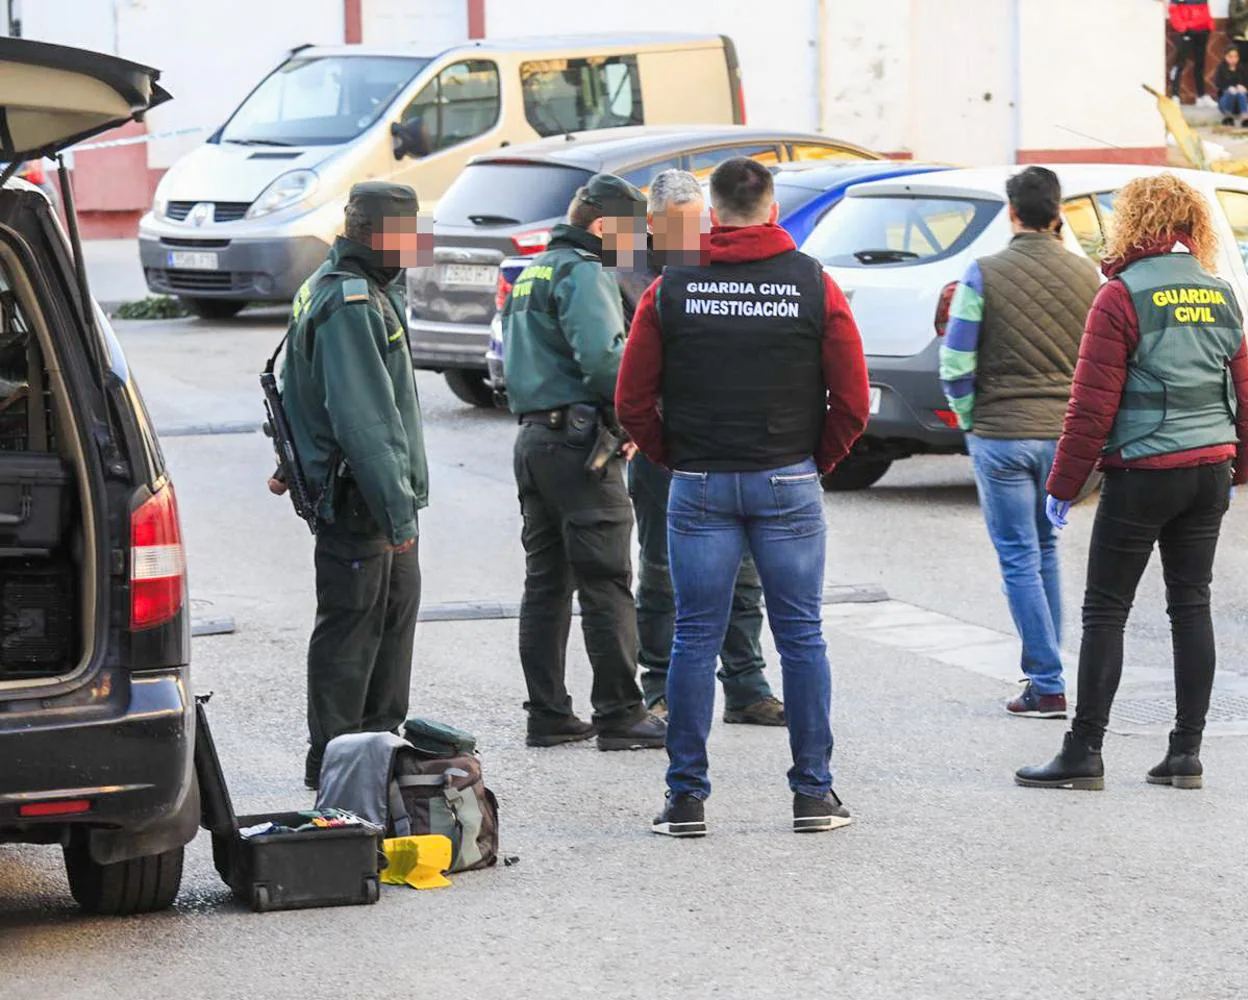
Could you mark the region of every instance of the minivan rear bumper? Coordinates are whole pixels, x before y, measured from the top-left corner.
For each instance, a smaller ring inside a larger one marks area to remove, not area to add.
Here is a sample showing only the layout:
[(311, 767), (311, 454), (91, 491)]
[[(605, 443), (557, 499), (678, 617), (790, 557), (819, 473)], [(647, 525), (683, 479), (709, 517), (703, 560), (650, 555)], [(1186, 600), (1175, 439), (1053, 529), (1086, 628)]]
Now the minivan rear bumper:
[[(140, 257), (148, 287), (153, 293), (212, 299), (291, 302), (300, 285), (325, 261), (329, 247), (324, 241), (314, 236), (259, 239), (220, 239), (139, 235)], [(214, 253), (217, 265), (215, 269), (174, 268), (170, 255), (176, 252)]]
[(441, 371), (453, 369), (487, 370), (486, 354), (490, 343), (490, 325), (485, 325), (438, 322), (411, 318), (409, 313), (409, 340), (414, 368), (421, 370)]
[[(119, 715), (107, 704), (35, 710), (24, 714), (16, 701), (0, 718), (0, 841), (56, 842), (71, 828), (89, 828), (91, 853), (100, 864), (158, 853), (186, 844), (198, 828), (198, 800), (193, 779), (193, 702), (188, 689), (188, 668), (137, 674), (110, 681), (129, 684), (129, 701)], [(89, 811), (73, 815), (22, 816), (21, 807), (81, 800), (90, 803)], [(92, 682), (96, 689), (111, 683), (104, 672)]]
[(874, 445), (896, 451), (898, 455), (920, 453), (957, 453), (965, 450), (964, 435), (960, 430), (949, 428), (936, 413), (949, 410), (939, 382), (939, 340), (934, 339), (925, 350), (915, 355), (902, 357), (867, 356), (870, 384), (881, 389), (879, 411), (871, 416), (864, 436)]

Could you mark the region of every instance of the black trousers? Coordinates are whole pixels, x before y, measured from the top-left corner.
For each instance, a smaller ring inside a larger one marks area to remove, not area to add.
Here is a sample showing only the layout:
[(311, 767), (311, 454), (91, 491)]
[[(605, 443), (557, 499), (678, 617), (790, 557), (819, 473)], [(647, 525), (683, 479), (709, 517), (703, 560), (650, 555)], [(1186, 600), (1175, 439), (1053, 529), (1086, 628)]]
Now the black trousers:
[(1124, 629), (1140, 579), (1156, 544), (1160, 548), (1173, 641), (1176, 700), (1176, 740), (1198, 749), (1211, 697), (1216, 655), (1210, 607), (1210, 584), (1222, 519), (1229, 506), (1231, 471), (1230, 462), (1187, 469), (1163, 470), (1110, 470), (1106, 473), (1092, 536), (1083, 613), (1083, 635), (1079, 664), (1077, 712), (1071, 730), (1094, 747), (1100, 747), (1122, 671)]
[(317, 776), (326, 744), (339, 734), (396, 731), (407, 718), (415, 630), (421, 595), (421, 577), (417, 547), (399, 555), (386, 551), (386, 541), (373, 523), (345, 518), (343, 522), (319, 527), (315, 547), (317, 616), (308, 651), (308, 722), (310, 738), (308, 776)]
[(519, 623), (520, 656), (529, 694), (526, 706), (535, 724), (572, 713), (571, 699), (565, 685), (566, 647), (571, 625), (573, 592), (579, 594), (584, 638), (593, 673), (591, 700), (597, 724), (630, 723), (643, 715), (641, 692), (636, 679), (637, 623), (631, 588), (631, 537), (633, 518), (621, 461), (611, 461), (605, 480), (590, 475), (583, 469), (590, 448), (569, 445), (564, 431), (528, 424), (519, 430), (514, 451), (514, 468), (523, 518), (522, 540), (526, 555), (526, 578)]
[(1178, 36), (1176, 40), (1176, 56), (1175, 63), (1171, 70), (1170, 83), (1170, 93), (1172, 97), (1179, 97), (1183, 69), (1189, 60), (1193, 63), (1194, 86), (1197, 97), (1204, 95), (1206, 90), (1205, 76), (1206, 56), (1209, 32), (1205, 31), (1191, 31)]

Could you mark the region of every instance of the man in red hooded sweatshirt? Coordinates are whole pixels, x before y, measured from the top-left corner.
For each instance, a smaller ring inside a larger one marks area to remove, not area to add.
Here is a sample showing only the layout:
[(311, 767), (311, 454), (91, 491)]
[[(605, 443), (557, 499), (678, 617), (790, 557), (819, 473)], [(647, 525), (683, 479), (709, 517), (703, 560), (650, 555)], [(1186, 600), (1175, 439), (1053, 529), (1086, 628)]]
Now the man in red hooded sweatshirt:
[(710, 795), (706, 743), (713, 716), (716, 663), (731, 613), (733, 586), (745, 551), (753, 556), (761, 580), (770, 625), (780, 654), (793, 765), (789, 773), (795, 832), (829, 831), (850, 823), (849, 813), (833, 790), (831, 770), (830, 671), (820, 624), (826, 536), (819, 474), (828, 472), (847, 455), (866, 426), (869, 409), (866, 366), (861, 339), (844, 296), (816, 260), (798, 252), (790, 236), (778, 226), (772, 176), (765, 167), (745, 157), (723, 162), (711, 175), (712, 231), (705, 265), (668, 267), (638, 303), (616, 387), (617, 417), (644, 454), (673, 471), (668, 506), (668, 549), (676, 608), (675, 633), (668, 676), (668, 802), (651, 829), (666, 836), (705, 836), (704, 800)]

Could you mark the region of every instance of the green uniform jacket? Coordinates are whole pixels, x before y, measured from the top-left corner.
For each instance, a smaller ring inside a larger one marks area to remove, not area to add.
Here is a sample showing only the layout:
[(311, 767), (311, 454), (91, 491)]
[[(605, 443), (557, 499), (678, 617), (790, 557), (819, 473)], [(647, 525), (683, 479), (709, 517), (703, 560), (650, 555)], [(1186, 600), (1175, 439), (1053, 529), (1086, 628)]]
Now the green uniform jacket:
[(601, 266), (602, 241), (585, 230), (567, 225), (555, 226), (548, 248), (519, 275), (501, 313), (504, 333), (504, 366), (510, 409), (517, 414), (554, 409), (577, 403), (611, 407), (622, 355), (625, 332), (620, 292), (614, 277)]
[(359, 487), (371, 514), (391, 544), (400, 544), (417, 536), (417, 511), (427, 505), (428, 478), (420, 409), (406, 334), (403, 304), (394, 282), (400, 271), (382, 266), (381, 253), (340, 236), (325, 262), (304, 284), (296, 295), (282, 375), (282, 394), (302, 467), (322, 519), (333, 523), (334, 481), (344, 467)]

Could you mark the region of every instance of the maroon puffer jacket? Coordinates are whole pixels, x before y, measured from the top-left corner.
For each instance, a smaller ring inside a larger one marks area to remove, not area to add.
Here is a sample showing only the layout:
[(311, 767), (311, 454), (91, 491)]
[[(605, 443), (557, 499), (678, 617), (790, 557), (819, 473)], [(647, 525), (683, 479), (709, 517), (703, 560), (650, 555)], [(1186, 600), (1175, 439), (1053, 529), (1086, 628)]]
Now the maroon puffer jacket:
[(1243, 344), (1230, 363), (1239, 405), (1237, 427), (1238, 445), (1222, 445), (1162, 455), (1126, 462), (1118, 455), (1101, 456), (1120, 406), (1130, 357), (1140, 341), (1138, 321), (1128, 290), (1116, 277), (1127, 265), (1143, 257), (1168, 253), (1174, 242), (1168, 239), (1103, 267), (1109, 281), (1099, 290), (1088, 316), (1061, 439), (1046, 490), (1058, 500), (1074, 500), (1094, 468), (1188, 468), (1235, 459), (1235, 485), (1248, 483), (1248, 345)]

